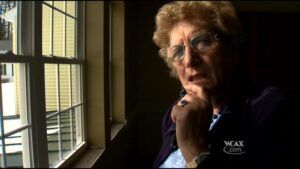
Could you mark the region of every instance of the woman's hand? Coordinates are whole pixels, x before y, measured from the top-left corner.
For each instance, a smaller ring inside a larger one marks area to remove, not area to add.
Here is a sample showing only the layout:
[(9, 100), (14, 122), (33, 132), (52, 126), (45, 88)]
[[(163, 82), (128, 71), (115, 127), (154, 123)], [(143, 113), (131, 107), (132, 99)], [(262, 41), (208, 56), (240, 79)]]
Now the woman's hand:
[[(190, 161), (201, 152), (207, 151), (207, 139), (209, 128), (211, 121), (212, 117), (213, 109), (210, 99), (206, 92), (202, 88), (195, 86), (184, 86), (187, 93), (178, 103), (178, 104), (173, 107), (171, 115), (173, 122), (176, 123), (176, 131), (177, 143), (186, 161), (188, 162)], [(184, 102), (188, 102), (185, 104)]]

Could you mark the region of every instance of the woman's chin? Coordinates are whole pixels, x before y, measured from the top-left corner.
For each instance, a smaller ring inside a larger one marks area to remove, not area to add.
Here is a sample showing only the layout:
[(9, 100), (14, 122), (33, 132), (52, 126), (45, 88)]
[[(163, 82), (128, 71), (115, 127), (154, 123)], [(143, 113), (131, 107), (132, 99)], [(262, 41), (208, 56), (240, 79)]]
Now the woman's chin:
[(191, 83), (190, 81), (190, 84), (195, 85), (201, 87), (206, 87), (210, 86), (210, 81), (209, 80), (205, 78), (200, 78), (202, 79), (197, 79), (192, 81)]

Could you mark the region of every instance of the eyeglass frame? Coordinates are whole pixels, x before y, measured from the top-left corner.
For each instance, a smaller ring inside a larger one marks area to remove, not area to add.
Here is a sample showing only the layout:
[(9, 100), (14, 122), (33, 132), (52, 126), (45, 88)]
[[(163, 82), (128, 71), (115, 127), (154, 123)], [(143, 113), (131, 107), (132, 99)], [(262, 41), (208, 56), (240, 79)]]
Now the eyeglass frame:
[[(185, 50), (188, 45), (192, 50), (193, 52), (198, 53), (205, 53), (210, 49), (213, 44), (220, 40), (220, 35), (219, 33), (215, 33), (209, 32), (204, 35), (206, 35), (208, 34), (211, 40), (211, 46), (209, 46), (209, 48), (204, 51), (199, 51), (192, 45), (192, 41), (197, 37), (201, 35), (203, 35), (203, 33), (198, 33), (195, 35), (190, 39), (188, 44), (177, 44), (170, 46), (167, 47), (162, 49), (163, 54), (164, 54), (167, 61), (167, 62), (172, 63), (176, 61), (182, 61), (185, 55)], [(168, 49), (175, 46), (179, 46), (183, 47), (183, 54), (180, 58), (176, 59), (178, 57), (172, 56), (173, 57), (168, 56)]]

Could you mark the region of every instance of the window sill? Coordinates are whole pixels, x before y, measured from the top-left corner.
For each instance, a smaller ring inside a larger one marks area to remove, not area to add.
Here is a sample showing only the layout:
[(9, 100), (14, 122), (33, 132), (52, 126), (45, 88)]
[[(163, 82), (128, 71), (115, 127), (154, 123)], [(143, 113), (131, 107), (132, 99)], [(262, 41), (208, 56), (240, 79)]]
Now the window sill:
[(111, 141), (115, 138), (118, 133), (123, 129), (126, 124), (126, 122), (124, 123), (112, 123), (111, 126)]
[(103, 153), (104, 152), (104, 148), (96, 147), (90, 147), (86, 149), (77, 160), (74, 161), (77, 161), (68, 167), (72, 168), (92, 168), (96, 162), (100, 157)]
[[(88, 147), (86, 142), (85, 144), (85, 142), (78, 146), (77, 150), (66, 157), (66, 160), (61, 161), (61, 162), (54, 167), (55, 168), (62, 168), (66, 167), (75, 168), (92, 168), (104, 152), (104, 148), (98, 147)], [(123, 129), (126, 124), (127, 123), (112, 123), (111, 126), (111, 140), (113, 140), (119, 132)]]
[(57, 164), (55, 166), (51, 166), (49, 167), (58, 168), (63, 168), (71, 164), (74, 160), (75, 159), (83, 153), (83, 150), (84, 152), (87, 146), (87, 143), (86, 142), (82, 142), (82, 143), (78, 145), (75, 149), (62, 160)]
[[(63, 166), (62, 165), (58, 166), (59, 168), (61, 167), (67, 166), (71, 168), (92, 168), (104, 152), (104, 148), (98, 147), (88, 147), (86, 146), (84, 150), (82, 150), (80, 154), (76, 157), (72, 159), (69, 160), (74, 162), (65, 165)], [(124, 127), (126, 123), (113, 123), (111, 126), (111, 140), (113, 140), (116, 136)]]

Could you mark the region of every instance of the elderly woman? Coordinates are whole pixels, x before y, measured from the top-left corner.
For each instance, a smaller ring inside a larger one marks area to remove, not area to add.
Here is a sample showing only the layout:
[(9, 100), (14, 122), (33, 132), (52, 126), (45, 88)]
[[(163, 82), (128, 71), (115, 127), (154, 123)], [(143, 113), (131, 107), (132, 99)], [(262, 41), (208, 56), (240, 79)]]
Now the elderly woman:
[(171, 75), (180, 80), (182, 87), (179, 99), (168, 110), (163, 120), (163, 145), (157, 157), (153, 167), (159, 167), (163, 168), (174, 167), (178, 168), (185, 167), (213, 168), (220, 167), (267, 167), (284, 164), (286, 159), (293, 159), (290, 149), (293, 142), (287, 143), (284, 139), (288, 138), (287, 132), (294, 132), (295, 125), (287, 123), (288, 119), (281, 115), (290, 108), (289, 104), (292, 103), (280, 89), (273, 87), (268, 87), (261, 90), (252, 90), (243, 79), (239, 65), (240, 61), (239, 50), (240, 24), (231, 2), (179, 1), (175, 1), (162, 6), (156, 16), (156, 30), (153, 37), (154, 42), (160, 49), (159, 53), (171, 70)]

